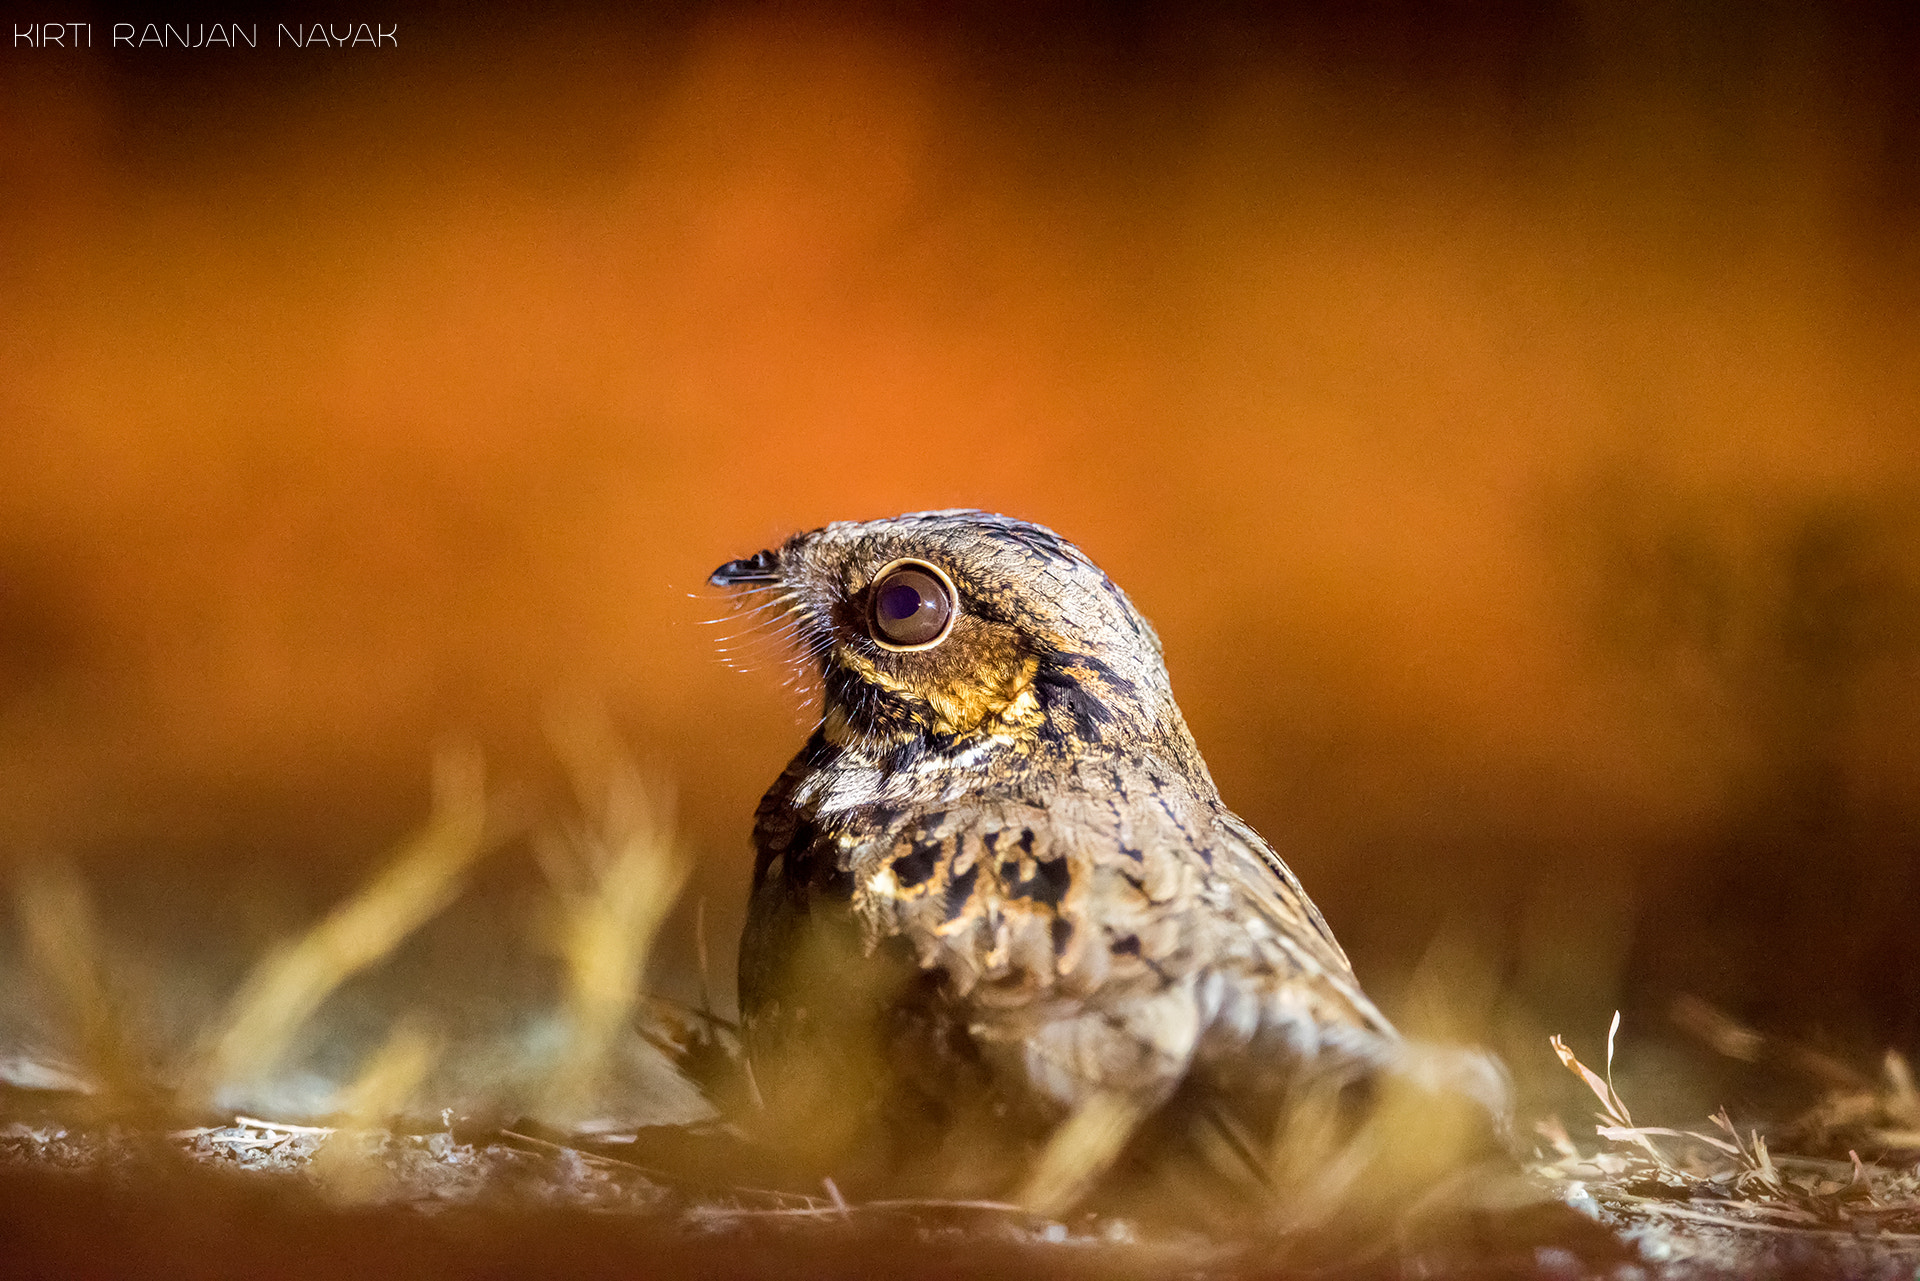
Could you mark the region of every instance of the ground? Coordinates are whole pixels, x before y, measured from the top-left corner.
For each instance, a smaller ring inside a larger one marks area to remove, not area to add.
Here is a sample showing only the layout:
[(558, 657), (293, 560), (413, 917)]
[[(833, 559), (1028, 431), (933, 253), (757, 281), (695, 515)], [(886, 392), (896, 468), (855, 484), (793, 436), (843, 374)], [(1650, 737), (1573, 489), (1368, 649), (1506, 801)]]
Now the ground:
[(1663, 1135), (1676, 1156), (1625, 1137), (1598, 1153), (1554, 1136), (1561, 1153), (1529, 1165), (1543, 1204), (1441, 1241), (1330, 1256), (1294, 1241), (1216, 1239), (1089, 1216), (1050, 1221), (1005, 1204), (920, 1201), (845, 1202), (830, 1185), (809, 1196), (714, 1183), (688, 1174), (688, 1149), (727, 1141), (711, 1126), (584, 1138), (449, 1121), (426, 1132), (308, 1126), (250, 1117), (161, 1131), (112, 1120), (61, 1120), (88, 1112), (87, 1100), (65, 1091), (8, 1089), (0, 1132), (0, 1243), (9, 1276), (335, 1277), (344, 1275), (471, 1276), (840, 1276), (882, 1271), (900, 1277), (1049, 1276), (1129, 1277), (1406, 1276), (1695, 1279), (1764, 1276), (1838, 1276), (1908, 1280), (1920, 1274), (1920, 1172), (1804, 1158), (1774, 1158), (1763, 1177), (1748, 1144)]
[(488, 917), (456, 969), (489, 997), (465, 1010), (407, 969), (404, 942), (457, 898), (476, 857), (501, 835), (473, 774), (456, 760), (443, 768), (434, 818), (361, 889), (292, 941), (267, 950), (220, 999), (182, 1016), (184, 981), (147, 975), (144, 991), (172, 996), (172, 1033), (136, 1016), (136, 980), (107, 944), (80, 879), (49, 864), (16, 885), (21, 964), (0, 990), (0, 1261), (4, 1277), (676, 1276), (1105, 1277), (1482, 1277), (1686, 1281), (1743, 1276), (1920, 1279), (1920, 1100), (1906, 1058), (1890, 1050), (1872, 1070), (1751, 1032), (1696, 1001), (1678, 1021), (1720, 1056), (1797, 1062), (1823, 1084), (1813, 1105), (1780, 1122), (1735, 1124), (1724, 1110), (1696, 1128), (1638, 1126), (1612, 1081), (1615, 1022), (1599, 1072), (1551, 1041), (1595, 1120), (1521, 1117), (1519, 1171), (1415, 1229), (1398, 1210), (1377, 1229), (1198, 1231), (1078, 1212), (1054, 1219), (1007, 1203), (846, 1199), (831, 1181), (796, 1189), (763, 1176), (716, 1083), (738, 1068), (724, 1020), (709, 1007), (644, 995), (649, 946), (682, 877), (672, 846), (628, 770), (583, 768), (582, 815), (534, 845), (552, 897), (550, 934), (560, 979), (517, 1006), (502, 985), (527, 966), (509, 957), (499, 973), (474, 968), (502, 950)]

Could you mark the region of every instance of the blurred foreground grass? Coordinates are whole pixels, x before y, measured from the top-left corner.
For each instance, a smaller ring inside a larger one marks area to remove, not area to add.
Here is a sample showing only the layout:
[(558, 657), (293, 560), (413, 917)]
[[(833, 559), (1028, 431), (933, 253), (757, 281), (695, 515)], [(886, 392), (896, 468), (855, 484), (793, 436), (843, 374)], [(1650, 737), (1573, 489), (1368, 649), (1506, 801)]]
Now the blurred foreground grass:
[[(1091, 1109), (1060, 1130), (1013, 1201), (847, 1200), (833, 1182), (794, 1188), (714, 1100), (744, 1102), (729, 1026), (719, 1012), (649, 996), (645, 979), (659, 928), (687, 875), (662, 788), (645, 784), (602, 722), (578, 716), (555, 731), (575, 792), (565, 815), (530, 823), (523, 804), (488, 796), (477, 757), (449, 752), (436, 765), (432, 815), (364, 884), (294, 939), (266, 950), (206, 1027), (164, 1039), (136, 1007), (143, 984), (105, 936), (79, 874), (57, 861), (24, 868), (14, 888), (22, 956), (54, 1037), (0, 1049), (0, 1238), (29, 1274), (252, 1275), (263, 1250), (274, 1274), (542, 1275), (558, 1259), (572, 1275), (611, 1275), (642, 1255), (668, 1275), (844, 1274), (887, 1264), (896, 1275), (1426, 1275), (1912, 1275), (1920, 1253), (1920, 1105), (1905, 1057), (1890, 1051), (1877, 1072), (1741, 1026), (1697, 999), (1676, 1006), (1675, 1024), (1724, 1058), (1779, 1064), (1816, 1082), (1820, 1094), (1798, 1117), (1714, 1119), (1715, 1130), (1636, 1124), (1612, 1083), (1613, 1031), (1603, 1077), (1554, 1037), (1562, 1063), (1600, 1100), (1599, 1151), (1584, 1150), (1557, 1116), (1522, 1118), (1539, 1142), (1513, 1190), (1446, 1185), (1447, 1126), (1424, 1098), (1384, 1100), (1355, 1137), (1308, 1143), (1311, 1117), (1290, 1127), (1274, 1154), (1276, 1213), (1249, 1234), (1209, 1234), (1076, 1208), (1139, 1119)], [(322, 1010), (366, 999), (364, 981), (463, 896), (484, 861), (504, 851), (530, 854), (545, 890), (531, 930), (558, 963), (549, 1009), (526, 1012), (541, 1035), (485, 1043), (443, 1024), (430, 989), (403, 995), (396, 1008), (361, 1010), (362, 1033), (323, 1090), (287, 1091), (275, 1083), (311, 1051)], [(1465, 965), (1439, 958), (1418, 988), (1428, 1025), (1469, 1025), (1489, 993), (1436, 978)], [(89, 1217), (109, 1225), (90, 1251), (71, 1235)], [(450, 1091), (445, 1068), (466, 1058), (463, 1088)], [(288, 1259), (293, 1242), (333, 1241)]]

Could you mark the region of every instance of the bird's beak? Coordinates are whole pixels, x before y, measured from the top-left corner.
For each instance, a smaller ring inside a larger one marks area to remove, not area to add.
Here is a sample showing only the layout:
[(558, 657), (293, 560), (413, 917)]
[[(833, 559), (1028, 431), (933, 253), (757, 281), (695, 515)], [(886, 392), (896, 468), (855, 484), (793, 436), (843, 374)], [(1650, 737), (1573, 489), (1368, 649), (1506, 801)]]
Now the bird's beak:
[(762, 550), (747, 558), (728, 561), (710, 575), (709, 582), (715, 586), (725, 587), (779, 583), (781, 579), (778, 551)]

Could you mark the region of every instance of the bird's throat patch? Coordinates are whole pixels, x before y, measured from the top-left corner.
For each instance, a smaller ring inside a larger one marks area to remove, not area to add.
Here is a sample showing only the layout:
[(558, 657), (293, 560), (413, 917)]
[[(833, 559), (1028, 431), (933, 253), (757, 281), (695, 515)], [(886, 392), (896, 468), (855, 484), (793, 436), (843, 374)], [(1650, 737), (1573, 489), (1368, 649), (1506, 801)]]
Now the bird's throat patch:
[(857, 652), (844, 651), (836, 657), (858, 680), (895, 697), (930, 734), (957, 739), (983, 732), (1034, 729), (1043, 715), (1033, 684), (1040, 663), (1033, 655), (1006, 656), (1014, 661), (957, 665), (941, 664), (924, 673), (887, 671)]

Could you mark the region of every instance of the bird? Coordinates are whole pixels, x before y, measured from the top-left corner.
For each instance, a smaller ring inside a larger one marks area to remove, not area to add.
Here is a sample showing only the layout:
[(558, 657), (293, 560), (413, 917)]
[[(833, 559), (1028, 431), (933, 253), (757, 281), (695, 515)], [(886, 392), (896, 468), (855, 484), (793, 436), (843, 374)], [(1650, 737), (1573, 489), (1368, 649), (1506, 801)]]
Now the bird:
[[(1271, 1191), (1309, 1132), (1355, 1134), (1357, 1100), (1377, 1099), (1382, 1081), (1424, 1079), (1426, 1089), (1463, 1097), (1488, 1132), (1503, 1125), (1504, 1081), (1489, 1060), (1428, 1072), (1360, 985), (1346, 953), (1291, 868), (1221, 797), (1172, 692), (1160, 636), (1126, 594), (1078, 547), (1044, 526), (979, 510), (955, 509), (828, 524), (717, 568), (709, 579), (785, 636), (822, 693), (819, 723), (756, 809), (755, 861), (738, 967), (742, 1044), (767, 1131), (847, 1184), (1006, 1197), (1058, 1211), (1146, 1169), (1197, 1200), (1195, 1169), (1240, 1188)], [(1324, 1164), (1338, 1148), (1321, 1141), (1312, 1159)]]

